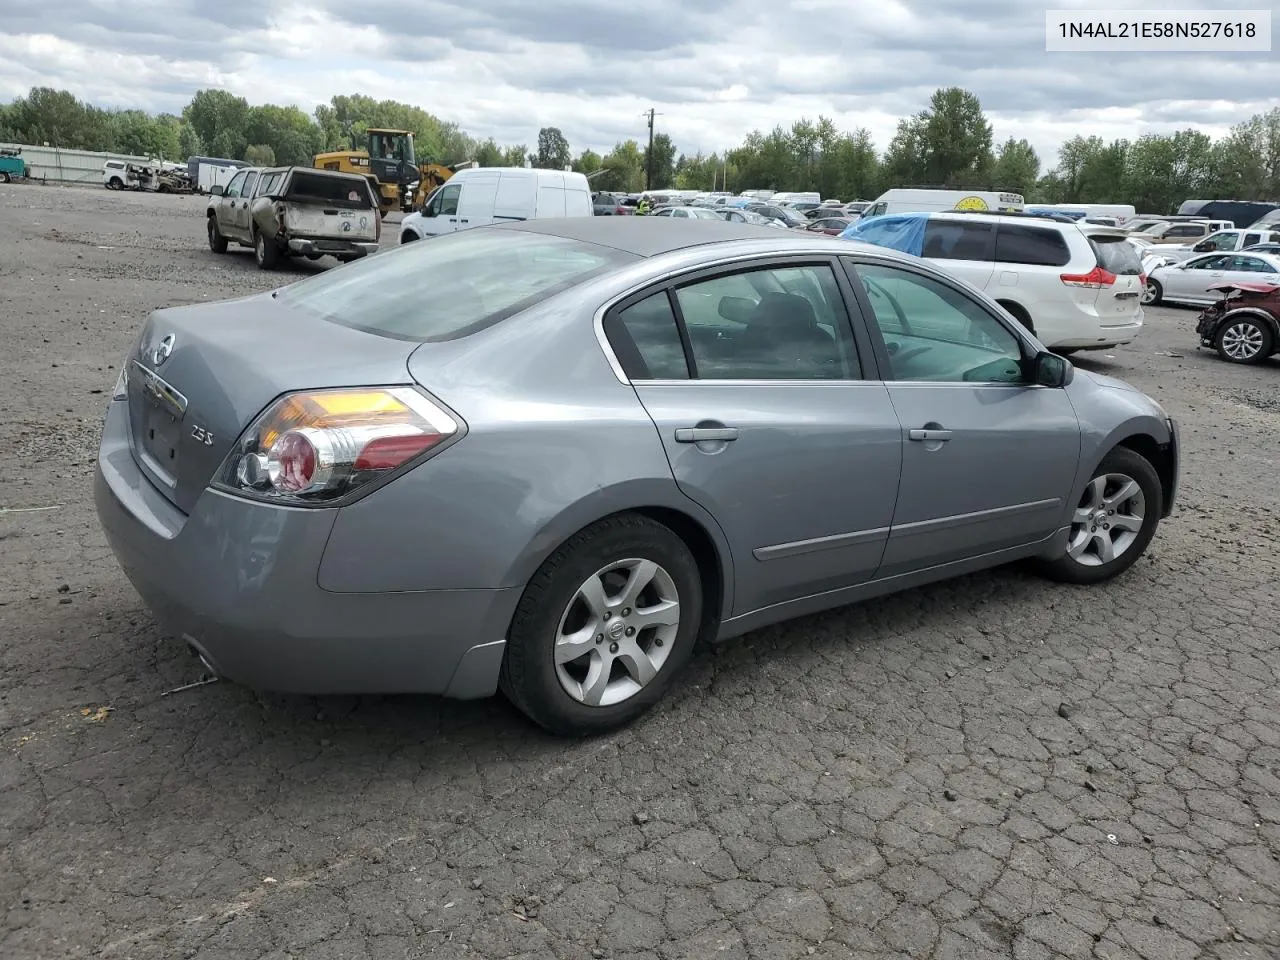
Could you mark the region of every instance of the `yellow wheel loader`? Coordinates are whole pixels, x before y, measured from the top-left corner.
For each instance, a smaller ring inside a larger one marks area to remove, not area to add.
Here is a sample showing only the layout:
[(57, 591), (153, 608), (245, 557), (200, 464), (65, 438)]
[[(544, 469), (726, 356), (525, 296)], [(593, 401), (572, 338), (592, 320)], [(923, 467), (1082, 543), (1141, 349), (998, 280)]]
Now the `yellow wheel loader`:
[(414, 150), (414, 137), (411, 131), (380, 128), (369, 128), (364, 149), (326, 152), (315, 156), (313, 165), (317, 168), (362, 175), (369, 179), (379, 200), (382, 217), (396, 209), (407, 212), (420, 208), (423, 201), (435, 188), (450, 178), (457, 168), (431, 163), (418, 165)]

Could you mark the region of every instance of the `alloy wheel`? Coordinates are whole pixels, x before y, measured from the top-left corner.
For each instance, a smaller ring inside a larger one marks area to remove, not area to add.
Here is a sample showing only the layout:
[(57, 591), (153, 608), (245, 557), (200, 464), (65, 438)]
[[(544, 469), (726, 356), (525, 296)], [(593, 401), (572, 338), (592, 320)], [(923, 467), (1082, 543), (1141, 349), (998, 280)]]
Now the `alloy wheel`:
[(1259, 327), (1252, 323), (1243, 321), (1230, 324), (1221, 335), (1221, 347), (1224, 353), (1233, 360), (1248, 361), (1257, 357), (1263, 347), (1264, 333)]
[(661, 565), (645, 559), (631, 558), (615, 562), (594, 573), (578, 589), (559, 620), (554, 649), (555, 670), (563, 690), (576, 701), (588, 706), (612, 706), (633, 697), (657, 676), (670, 656), (680, 627), (680, 599), (672, 576)]
[(1087, 487), (1074, 513), (1067, 552), (1076, 562), (1086, 566), (1102, 566), (1118, 558), (1131, 548), (1141, 532), (1146, 516), (1146, 499), (1138, 482), (1127, 474), (1107, 473), (1094, 478)]

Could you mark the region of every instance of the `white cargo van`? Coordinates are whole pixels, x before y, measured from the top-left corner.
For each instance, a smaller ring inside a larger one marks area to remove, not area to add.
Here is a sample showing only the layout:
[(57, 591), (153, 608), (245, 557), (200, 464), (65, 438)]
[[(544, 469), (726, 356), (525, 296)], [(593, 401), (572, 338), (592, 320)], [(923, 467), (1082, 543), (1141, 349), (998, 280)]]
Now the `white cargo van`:
[(895, 188), (887, 191), (870, 204), (861, 214), (862, 218), (891, 214), (908, 213), (928, 213), (952, 210), (962, 210), (978, 212), (1019, 212), (1025, 210), (1025, 201), (1023, 195), (1001, 192), (954, 190), (919, 188)]
[(515, 167), (479, 167), (459, 171), (431, 194), (421, 211), (407, 215), (401, 223), (401, 243), (491, 224), (534, 219), (594, 216), (589, 182), (582, 173)]

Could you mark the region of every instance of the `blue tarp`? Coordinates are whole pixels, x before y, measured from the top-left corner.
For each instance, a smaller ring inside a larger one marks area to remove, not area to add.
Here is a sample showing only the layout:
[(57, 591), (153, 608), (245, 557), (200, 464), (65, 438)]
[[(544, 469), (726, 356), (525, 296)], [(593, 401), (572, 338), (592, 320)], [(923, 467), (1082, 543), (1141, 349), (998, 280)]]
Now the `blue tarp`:
[(1067, 216), (1079, 220), (1087, 216), (1087, 211), (1081, 210), (1067, 210), (1055, 208), (1035, 207), (1028, 207), (1025, 212), (1034, 215), (1050, 215)]
[(859, 240), (920, 257), (923, 247), (925, 231), (929, 216), (928, 212), (886, 215), (861, 219), (853, 223), (839, 235), (841, 239)]

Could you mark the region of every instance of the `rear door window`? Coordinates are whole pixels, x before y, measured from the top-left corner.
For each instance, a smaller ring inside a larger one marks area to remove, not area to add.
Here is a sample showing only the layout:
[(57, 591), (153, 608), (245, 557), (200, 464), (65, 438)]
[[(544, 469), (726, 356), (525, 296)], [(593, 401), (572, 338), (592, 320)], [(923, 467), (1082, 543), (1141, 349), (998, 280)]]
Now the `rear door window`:
[(993, 254), (992, 243), (996, 225), (986, 222), (964, 222), (957, 220), (930, 218), (927, 222), (923, 242), (922, 257), (938, 259), (980, 261), (991, 261)]
[(995, 257), (996, 262), (1056, 267), (1066, 266), (1070, 259), (1070, 252), (1060, 230), (1012, 223), (1006, 224), (1001, 223), (997, 231)]
[(255, 172), (249, 172), (246, 177), (241, 192), (241, 197), (252, 198), (254, 195), (254, 191), (259, 175)]
[(604, 324), (605, 333), (627, 376), (633, 380), (689, 380), (689, 371), (677, 321), (668, 293), (664, 290), (609, 315)]

